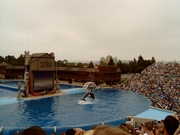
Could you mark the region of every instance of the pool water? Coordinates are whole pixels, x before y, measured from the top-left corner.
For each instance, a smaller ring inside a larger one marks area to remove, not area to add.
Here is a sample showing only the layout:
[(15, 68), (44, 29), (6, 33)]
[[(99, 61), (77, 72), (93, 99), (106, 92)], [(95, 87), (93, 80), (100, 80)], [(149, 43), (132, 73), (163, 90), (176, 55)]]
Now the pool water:
[[(107, 89), (103, 90), (92, 90), (95, 95), (95, 100), (89, 99), (86, 103), (81, 100), (88, 90), (82, 90), (81, 92), (70, 94), (46, 98), (30, 100), (21, 100), (14, 102), (8, 103), (0, 106), (1, 113), (0, 114), (0, 125), (6, 127), (28, 127), (33, 125), (37, 125), (43, 127), (51, 127), (55, 126), (59, 127), (68, 126), (74, 126), (100, 123), (102, 121), (105, 123), (110, 121), (123, 118), (128, 115), (135, 115), (144, 111), (147, 110), (151, 103), (147, 98), (141, 95), (128, 91), (119, 90), (111, 89)], [(78, 89), (74, 89), (75, 92)]]
[[(0, 98), (3, 97), (13, 97), (17, 96), (17, 93), (18, 89), (17, 91), (18, 86), (18, 82), (21, 82), (21, 93), (24, 93), (24, 84), (22, 80), (18, 80), (14, 81), (0, 81)], [(68, 89), (78, 88), (82, 88), (82, 86), (75, 85), (65, 84), (60, 84), (60, 86), (61, 90)], [(8, 89), (7, 87), (8, 85)]]
[[(125, 117), (131, 115), (136, 115), (147, 110), (152, 103), (147, 97), (131, 91), (118, 90), (110, 88), (111, 89), (92, 90), (95, 95), (95, 99), (94, 100), (88, 97), (86, 98), (87, 102), (81, 100), (84, 96), (89, 90), (82, 89), (82, 86), (77, 86), (65, 84), (60, 85), (61, 90), (68, 93), (65, 95), (61, 95), (57, 96), (30, 100), (20, 99), (14, 98), (17, 94), (17, 81), (5, 83), (10, 87), (4, 87), (5, 82), (0, 83), (0, 88), (3, 92), (0, 95), (0, 127), (3, 126), (3, 135), (8, 135), (13, 133), (18, 130), (26, 128), (34, 125), (42, 127), (46, 130), (49, 134), (53, 132), (53, 127), (56, 126), (58, 131), (65, 131), (70, 128), (75, 127), (80, 127), (84, 129), (90, 129), (94, 125), (100, 124), (102, 122), (106, 123), (104, 124), (117, 125), (121, 123), (119, 122), (125, 121)], [(21, 88), (23, 92), (23, 87), (21, 87)]]

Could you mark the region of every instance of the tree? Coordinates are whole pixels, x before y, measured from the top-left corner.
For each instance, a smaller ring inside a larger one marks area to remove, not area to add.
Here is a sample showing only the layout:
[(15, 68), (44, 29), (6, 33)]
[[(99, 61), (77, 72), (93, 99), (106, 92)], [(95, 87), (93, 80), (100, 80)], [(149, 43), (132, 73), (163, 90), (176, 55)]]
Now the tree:
[(152, 64), (156, 62), (155, 58), (153, 57), (152, 56), (151, 62)]
[(100, 65), (106, 65), (106, 62), (104, 60), (100, 60)]
[(77, 65), (78, 68), (83, 68), (84, 67), (82, 63), (80, 62), (78, 62)]
[(129, 65), (128, 63), (122, 63), (122, 61), (120, 59), (116, 65), (121, 71), (122, 74), (126, 74), (129, 73), (130, 70)]
[(140, 55), (138, 58), (137, 64), (139, 65), (137, 66), (143, 66), (143, 64), (144, 60), (142, 56)]
[(73, 62), (69, 62), (67, 66), (70, 67), (76, 67), (76, 64)]
[(100, 60), (99, 64), (100, 63), (99, 65), (106, 65), (106, 61), (104, 57), (101, 57)]
[(62, 62), (62, 66), (65, 67), (68, 65), (68, 62), (65, 58)]
[(133, 73), (137, 73), (137, 62), (135, 58), (134, 57), (134, 61), (129, 61), (129, 67), (130, 71), (128, 72)]
[(108, 65), (115, 65), (112, 57), (110, 57), (110, 59), (108, 63)]
[(137, 71), (138, 73), (142, 73), (140, 72), (145, 68), (142, 66), (138, 66)]
[(9, 56), (5, 56), (5, 62), (12, 65), (17, 65), (16, 62), (16, 58), (13, 56), (7, 55)]
[(64, 67), (68, 66), (68, 62), (65, 58), (62, 62), (62, 60), (58, 60), (56, 64), (57, 64), (57, 67)]
[(24, 66), (25, 62), (24, 58), (21, 54), (21, 56), (17, 58), (17, 66)]
[(4, 57), (0, 56), (0, 63), (4, 62), (5, 61)]
[(61, 60), (58, 60), (55, 62), (57, 67), (60, 67), (61, 65)]
[(123, 72), (125, 74), (129, 74), (130, 72), (130, 67), (128, 63), (123, 63), (122, 73)]
[(87, 68), (94, 68), (94, 65), (92, 61), (91, 61), (88, 66)]

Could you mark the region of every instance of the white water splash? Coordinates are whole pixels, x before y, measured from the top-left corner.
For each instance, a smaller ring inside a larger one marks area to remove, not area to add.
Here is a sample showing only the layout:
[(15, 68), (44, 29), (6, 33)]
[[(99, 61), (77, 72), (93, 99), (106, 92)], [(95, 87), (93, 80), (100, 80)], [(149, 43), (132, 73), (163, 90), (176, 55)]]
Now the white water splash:
[(98, 101), (90, 98), (86, 98), (86, 101), (82, 100), (80, 100), (79, 99), (78, 104), (84, 105), (85, 104), (94, 104)]

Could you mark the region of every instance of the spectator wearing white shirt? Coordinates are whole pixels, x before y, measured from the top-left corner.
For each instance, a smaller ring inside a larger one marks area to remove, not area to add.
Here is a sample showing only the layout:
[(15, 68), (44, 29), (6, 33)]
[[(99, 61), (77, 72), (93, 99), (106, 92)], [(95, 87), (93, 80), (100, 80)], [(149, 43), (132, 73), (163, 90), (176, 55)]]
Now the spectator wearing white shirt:
[(134, 126), (134, 119), (130, 118), (132, 117), (127, 117), (127, 122), (126, 120), (125, 124), (129, 124), (133, 126)]

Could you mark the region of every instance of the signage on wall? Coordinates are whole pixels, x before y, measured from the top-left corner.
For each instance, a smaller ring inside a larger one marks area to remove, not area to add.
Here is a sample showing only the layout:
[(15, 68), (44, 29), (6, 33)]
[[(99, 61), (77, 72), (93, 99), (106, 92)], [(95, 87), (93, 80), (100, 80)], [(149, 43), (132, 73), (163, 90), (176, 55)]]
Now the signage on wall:
[(52, 68), (53, 66), (53, 62), (52, 61), (44, 60), (45, 61), (40, 61), (40, 68)]

